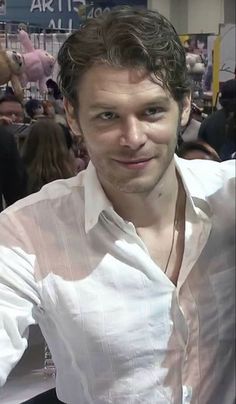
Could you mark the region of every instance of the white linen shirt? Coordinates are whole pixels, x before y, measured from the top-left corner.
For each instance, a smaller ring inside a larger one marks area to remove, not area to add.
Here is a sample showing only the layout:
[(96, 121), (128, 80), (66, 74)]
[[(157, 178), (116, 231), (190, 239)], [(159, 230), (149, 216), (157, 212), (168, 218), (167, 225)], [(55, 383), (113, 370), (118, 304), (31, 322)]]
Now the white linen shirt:
[(8, 374), (22, 355), (27, 346), (27, 330), (29, 325), (38, 323), (47, 341), (57, 368), (56, 386), (59, 399), (70, 404), (182, 404), (233, 404), (235, 400), (235, 373), (234, 360), (235, 314), (234, 303), (235, 249), (234, 240), (235, 162), (191, 161), (176, 158), (176, 166), (187, 193), (185, 244), (184, 254), (177, 287), (168, 278), (151, 258), (146, 247), (137, 234), (132, 223), (126, 222), (116, 214), (101, 187), (92, 164), (74, 178), (56, 181), (44, 187), (41, 191), (18, 202), (4, 211), (0, 216), (0, 384), (4, 384)]

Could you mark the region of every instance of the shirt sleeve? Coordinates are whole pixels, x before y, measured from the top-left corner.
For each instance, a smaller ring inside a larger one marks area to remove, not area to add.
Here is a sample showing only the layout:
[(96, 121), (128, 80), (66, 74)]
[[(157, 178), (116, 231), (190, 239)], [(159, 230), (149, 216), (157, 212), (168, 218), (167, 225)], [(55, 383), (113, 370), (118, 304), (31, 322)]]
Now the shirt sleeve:
[(27, 246), (26, 239), (23, 228), (18, 224), (14, 217), (10, 217), (4, 212), (0, 214), (0, 387), (4, 384), (8, 375), (12, 369), (20, 359), (27, 347), (28, 327), (36, 322), (33, 316), (33, 308), (40, 305), (37, 283), (34, 278), (34, 266), (35, 258)]

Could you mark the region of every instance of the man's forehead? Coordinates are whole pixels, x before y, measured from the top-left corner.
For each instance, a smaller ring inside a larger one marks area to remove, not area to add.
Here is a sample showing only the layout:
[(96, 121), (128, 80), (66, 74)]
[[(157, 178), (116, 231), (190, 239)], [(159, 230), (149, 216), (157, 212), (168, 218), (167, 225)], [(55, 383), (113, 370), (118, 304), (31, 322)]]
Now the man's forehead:
[(11, 108), (17, 109), (15, 108), (19, 109), (23, 109), (23, 107), (20, 102), (16, 101), (12, 101), (14, 100), (10, 101), (4, 101), (1, 103), (0, 104), (0, 109), (13, 109)]
[(141, 67), (123, 67), (106, 65), (105, 63), (99, 63), (92, 66), (85, 72), (84, 76), (90, 77), (89, 80), (97, 80), (104, 79), (108, 80), (117, 81), (122, 78), (123, 83), (136, 84), (142, 81), (146, 81), (155, 82), (156, 84), (163, 85), (161, 78), (158, 77), (158, 74), (154, 74), (153, 72), (150, 72), (145, 69)]
[(100, 96), (108, 97), (116, 94), (121, 96), (125, 94), (135, 96), (140, 94), (145, 96), (149, 94), (154, 93), (171, 98), (169, 91), (165, 88), (161, 79), (157, 77), (153, 74), (142, 69), (119, 68), (103, 65), (95, 65), (86, 72), (83, 80), (78, 87), (78, 96), (80, 97), (82, 92), (83, 97), (102, 97)]

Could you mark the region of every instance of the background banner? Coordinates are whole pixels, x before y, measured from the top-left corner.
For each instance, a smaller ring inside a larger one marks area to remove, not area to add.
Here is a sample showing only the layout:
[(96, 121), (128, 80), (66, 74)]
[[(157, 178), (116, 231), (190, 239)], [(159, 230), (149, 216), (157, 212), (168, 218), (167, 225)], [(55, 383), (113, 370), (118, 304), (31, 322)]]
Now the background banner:
[(3, 3), (2, 12), (0, 17), (0, 21), (17, 22), (23, 22), (32, 25), (36, 25), (42, 28), (69, 29), (75, 29), (87, 18), (95, 18), (104, 12), (108, 12), (112, 7), (125, 4), (139, 6), (147, 8), (147, 0), (92, 0), (22, 0), (0, 0), (0, 4)]

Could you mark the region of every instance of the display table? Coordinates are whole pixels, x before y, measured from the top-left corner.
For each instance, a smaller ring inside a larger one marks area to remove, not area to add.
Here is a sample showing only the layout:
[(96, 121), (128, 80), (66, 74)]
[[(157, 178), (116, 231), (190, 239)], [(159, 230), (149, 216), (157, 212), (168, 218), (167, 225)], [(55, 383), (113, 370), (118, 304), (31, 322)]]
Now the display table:
[(30, 329), (29, 346), (21, 360), (9, 376), (6, 383), (0, 390), (0, 404), (19, 404), (43, 392), (51, 389), (55, 387), (55, 377), (45, 374), (43, 370), (44, 360), (44, 340), (42, 335), (38, 326), (32, 326)]

